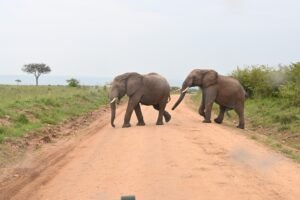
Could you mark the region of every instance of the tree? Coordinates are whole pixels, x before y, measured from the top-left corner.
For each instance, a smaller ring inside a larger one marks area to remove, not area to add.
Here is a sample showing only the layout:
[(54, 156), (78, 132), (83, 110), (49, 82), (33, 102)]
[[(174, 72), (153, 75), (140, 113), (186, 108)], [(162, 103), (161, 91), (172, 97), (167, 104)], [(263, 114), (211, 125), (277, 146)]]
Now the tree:
[(16, 79), (15, 81), (15, 83), (16, 81), (18, 86), (21, 81), (20, 79)]
[(254, 65), (252, 66), (248, 66), (244, 69), (240, 69), (238, 66), (236, 70), (234, 70), (231, 75), (235, 78), (238, 79), (243, 86), (250, 97), (258, 96), (263, 97), (267, 97), (272, 96), (273, 88), (271, 78), (272, 73), (274, 73), (274, 69), (270, 67), (263, 65)]
[(68, 80), (66, 80), (68, 84), (68, 86), (73, 87), (78, 87), (80, 83), (79, 80), (75, 79), (76, 78), (72, 78)]
[(22, 69), (22, 71), (23, 71), (27, 73), (33, 74), (35, 76), (36, 82), (36, 86), (38, 86), (38, 81), (39, 77), (43, 74), (50, 73), (51, 71), (50, 67), (43, 63), (33, 63), (25, 65), (24, 65)]
[(280, 87), (280, 95), (284, 98), (291, 104), (298, 106), (300, 106), (300, 62), (296, 62), (298, 63), (293, 63), (290, 67), (289, 65), (289, 69), (287, 73), (287, 80), (285, 84)]

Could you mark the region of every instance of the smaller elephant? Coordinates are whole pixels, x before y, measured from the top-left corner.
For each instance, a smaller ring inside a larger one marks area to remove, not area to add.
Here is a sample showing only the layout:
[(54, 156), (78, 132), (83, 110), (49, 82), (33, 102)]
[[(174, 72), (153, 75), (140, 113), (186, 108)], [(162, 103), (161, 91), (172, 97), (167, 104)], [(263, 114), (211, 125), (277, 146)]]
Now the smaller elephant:
[(116, 101), (121, 99), (125, 94), (129, 97), (128, 104), (125, 115), (124, 119), (123, 128), (130, 127), (130, 120), (133, 110), (134, 110), (138, 120), (137, 126), (141, 126), (145, 125), (145, 124), (141, 110), (140, 103), (143, 105), (151, 105), (159, 112), (156, 124), (159, 125), (163, 125), (163, 116), (166, 122), (170, 121), (171, 116), (165, 109), (166, 106), (170, 98), (170, 87), (166, 79), (160, 75), (156, 73), (151, 73), (143, 75), (133, 72), (131, 73), (125, 73), (118, 76), (113, 80), (111, 89), (110, 94), (111, 116), (111, 123), (112, 127), (115, 127), (114, 123), (116, 110)]
[(211, 112), (214, 101), (218, 104), (220, 109), (218, 117), (215, 120), (216, 123), (223, 123), (224, 114), (226, 110), (234, 109), (239, 117), (239, 121), (238, 128), (244, 129), (244, 103), (246, 99), (247, 95), (244, 89), (238, 80), (231, 77), (219, 75), (216, 71), (212, 70), (194, 69), (190, 73), (186, 78), (182, 85), (180, 97), (174, 105), (172, 109), (173, 110), (178, 106), (183, 99), (189, 87), (198, 86), (202, 91), (202, 100), (198, 111), (200, 115), (204, 117), (204, 123), (211, 123)]

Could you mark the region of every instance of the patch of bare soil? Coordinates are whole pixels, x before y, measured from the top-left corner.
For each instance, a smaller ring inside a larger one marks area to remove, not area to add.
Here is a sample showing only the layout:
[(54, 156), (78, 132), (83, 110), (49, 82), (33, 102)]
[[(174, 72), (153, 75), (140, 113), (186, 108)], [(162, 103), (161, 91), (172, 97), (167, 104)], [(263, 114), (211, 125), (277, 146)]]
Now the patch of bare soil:
[[(66, 199), (79, 200), (85, 199), (98, 200), (111, 200), (120, 199), (120, 195), (135, 195), (138, 200), (173, 200), (194, 199), (217, 200), (229, 199), (234, 200), (248, 199), (253, 200), (295, 200), (300, 198), (300, 166), (279, 154), (245, 136), (245, 131), (213, 123), (205, 124), (196, 112), (192, 110), (183, 102), (175, 111), (171, 112), (172, 118), (170, 122), (162, 126), (155, 125), (158, 112), (151, 107), (143, 106), (142, 111), (147, 126), (135, 126), (137, 121), (134, 115), (131, 120), (132, 128), (121, 129), (126, 106), (121, 106), (117, 109), (116, 128), (112, 128), (109, 123), (109, 112), (105, 113), (94, 122), (82, 130), (82, 134), (78, 134), (69, 140), (60, 140), (56, 143), (50, 143), (24, 161), (19, 169), (14, 171), (12, 181), (7, 181), (0, 184), (0, 193), (3, 199), (29, 199), (36, 200), (45, 199), (62, 200)], [(179, 96), (173, 96), (167, 107), (168, 112)]]
[[(36, 177), (38, 173), (46, 168), (52, 161), (49, 162), (49, 157), (44, 157), (47, 151), (62, 144), (66, 145), (75, 139), (79, 138), (80, 134), (85, 135), (89, 125), (94, 124), (96, 126), (103, 125), (102, 118), (109, 111), (107, 106), (96, 111), (90, 112), (82, 116), (68, 120), (60, 125), (50, 125), (36, 132), (29, 133), (20, 139), (8, 140), (0, 146), (0, 195), (0, 199), (9, 199), (10, 196), (24, 184)], [(12, 192), (8, 192), (3, 196), (2, 190), (5, 188), (9, 190), (11, 184), (13, 183)], [(48, 156), (53, 157), (53, 162), (57, 162), (57, 157), (53, 155)], [(35, 171), (30, 169), (36, 167)], [(45, 159), (46, 163), (44, 165), (43, 163)], [(42, 157), (38, 158), (40, 154)], [(40, 166), (33, 166), (35, 165), (42, 165)], [(31, 164), (32, 161), (36, 162)], [(18, 187), (18, 181), (20, 184)]]
[(10, 124), (10, 119), (8, 115), (7, 117), (3, 118), (0, 117), (0, 126), (9, 126)]

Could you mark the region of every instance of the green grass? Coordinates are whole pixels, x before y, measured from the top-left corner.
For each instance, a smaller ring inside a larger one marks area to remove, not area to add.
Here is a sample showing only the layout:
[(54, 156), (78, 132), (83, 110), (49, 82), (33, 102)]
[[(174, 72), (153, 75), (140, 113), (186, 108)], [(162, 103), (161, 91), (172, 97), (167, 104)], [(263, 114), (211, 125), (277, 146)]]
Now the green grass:
[[(283, 99), (277, 98), (265, 98), (263, 99), (253, 99), (247, 100), (245, 112), (246, 119), (248, 119), (252, 129), (257, 131), (267, 136), (280, 143), (296, 149), (300, 152), (300, 108), (296, 106), (288, 105)], [(286, 154), (286, 152), (282, 152)]]
[(272, 128), (274, 130), (279, 132), (284, 131), (291, 133), (300, 133), (300, 108), (295, 106), (290, 106), (283, 100), (279, 98), (267, 98), (263, 99), (253, 99), (247, 100), (246, 107), (246, 112), (245, 114), (249, 120), (250, 120), (254, 127)]
[(12, 86), (0, 85), (0, 119), (2, 122), (0, 125), (0, 142), (2, 142), (6, 139), (20, 137), (27, 133), (43, 127), (48, 124), (57, 124), (69, 119), (83, 114), (96, 109), (103, 105), (108, 103), (108, 96), (106, 91), (99, 87), (87, 87), (75, 88), (63, 86)]
[[(267, 145), (293, 159), (300, 163), (300, 108), (296, 106), (290, 105), (282, 98), (265, 98), (247, 99), (245, 109), (246, 128), (253, 130), (258, 134), (250, 135), (250, 139), (257, 140)], [(224, 122), (225, 124), (229, 124), (231, 126), (233, 120), (238, 120), (238, 118), (234, 111), (229, 111), (231, 118), (225, 115)], [(200, 103), (201, 93), (192, 94), (191, 98), (192, 102), (198, 107)], [(214, 104), (213, 112), (217, 115), (218, 113), (218, 106)]]

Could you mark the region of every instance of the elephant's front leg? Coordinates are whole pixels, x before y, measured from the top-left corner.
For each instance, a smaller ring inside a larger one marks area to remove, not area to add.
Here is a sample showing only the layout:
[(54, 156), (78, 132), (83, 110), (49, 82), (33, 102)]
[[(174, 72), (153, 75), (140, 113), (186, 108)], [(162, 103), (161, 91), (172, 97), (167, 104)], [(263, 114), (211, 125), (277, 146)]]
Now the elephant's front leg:
[(135, 112), (138, 120), (137, 126), (144, 126), (145, 124), (141, 110), (141, 109), (139, 102), (135, 108)]
[(136, 107), (139, 102), (139, 99), (135, 97), (130, 97), (128, 103), (128, 104), (125, 115), (124, 120), (124, 122), (122, 128), (126, 128), (131, 126), (130, 123), (131, 116), (134, 108)]
[(218, 117), (214, 119), (215, 122), (221, 124), (222, 123), (224, 118), (224, 114), (226, 110), (226, 107), (220, 105), (220, 108)]
[(205, 117), (205, 110), (204, 112), (205, 106), (205, 94), (206, 93), (202, 92), (202, 96), (200, 106), (198, 110), (198, 112), (201, 116)]
[(205, 92), (205, 118), (203, 122), (206, 123), (211, 123), (211, 115), (212, 107), (216, 97), (217, 93), (217, 91), (213, 88), (207, 88)]

